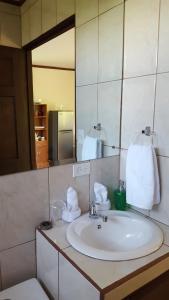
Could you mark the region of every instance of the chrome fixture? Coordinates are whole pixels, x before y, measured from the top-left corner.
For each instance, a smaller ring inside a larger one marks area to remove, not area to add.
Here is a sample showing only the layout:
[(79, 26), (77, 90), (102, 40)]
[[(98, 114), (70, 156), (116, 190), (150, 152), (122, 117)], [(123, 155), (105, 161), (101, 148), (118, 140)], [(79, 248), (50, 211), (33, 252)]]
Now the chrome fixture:
[(150, 126), (146, 126), (144, 130), (142, 130), (142, 134), (145, 134), (147, 136), (155, 135), (155, 132), (151, 130), (151, 127)]
[(96, 209), (96, 205), (93, 203), (91, 203), (89, 209), (89, 218), (94, 219), (102, 218), (103, 222), (107, 222), (108, 220), (108, 216), (100, 214), (100, 213), (98, 214)]

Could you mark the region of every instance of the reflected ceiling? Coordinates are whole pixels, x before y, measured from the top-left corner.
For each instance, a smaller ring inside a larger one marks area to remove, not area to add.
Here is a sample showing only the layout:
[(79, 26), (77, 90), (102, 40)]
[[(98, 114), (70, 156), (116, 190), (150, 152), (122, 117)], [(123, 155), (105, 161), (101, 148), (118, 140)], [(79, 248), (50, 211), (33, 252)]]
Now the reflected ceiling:
[(32, 51), (32, 64), (35, 65), (46, 66), (64, 68), (70, 68), (74, 69), (75, 67), (75, 30), (74, 28), (44, 44), (40, 46), (33, 50)]

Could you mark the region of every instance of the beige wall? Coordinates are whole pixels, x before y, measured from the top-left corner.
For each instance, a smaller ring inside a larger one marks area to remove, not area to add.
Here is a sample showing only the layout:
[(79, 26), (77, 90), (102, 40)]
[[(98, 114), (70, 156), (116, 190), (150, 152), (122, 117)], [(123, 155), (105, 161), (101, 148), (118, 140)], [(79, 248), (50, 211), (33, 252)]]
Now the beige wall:
[[(122, 127), (121, 178), (125, 178), (125, 161), (130, 138), (137, 132), (149, 124), (156, 131), (158, 139), (157, 149), (161, 180), (161, 193), (162, 197), (160, 205), (150, 212), (143, 212), (169, 226), (169, 202), (168, 198), (169, 190), (168, 180), (169, 174), (169, 144), (168, 140), (169, 124), (168, 113), (169, 109), (168, 92), (169, 82), (169, 31), (169, 0), (126, 0), (124, 66), (124, 83), (122, 113)], [(48, 170), (43, 170), (1, 177), (0, 186), (0, 213), (4, 214), (6, 210), (6, 219), (13, 228), (9, 227), (5, 242), (6, 246), (2, 245), (0, 256), (2, 275), (2, 288), (32, 275), (33, 271), (29, 272), (28, 263), (22, 264), (23, 260), (16, 263), (15, 274), (11, 275), (9, 271), (11, 263), (23, 253), (24, 242), (33, 247), (34, 236), (32, 232), (34, 225), (44, 218), (48, 218), (49, 196), (45, 194), (48, 189)], [(74, 1), (66, 0), (53, 1), (43, 0), (27, 0), (22, 10), (22, 43), (25, 44), (74, 12)], [(77, 0), (78, 18), (78, 27), (92, 26), (92, 41), (97, 41), (98, 30), (97, 29), (98, 15), (106, 12), (124, 1), (121, 0)], [(99, 180), (106, 184), (114, 176), (118, 180), (118, 165), (113, 162), (116, 158), (106, 158), (113, 163), (106, 166), (104, 158), (102, 167), (99, 160), (91, 163), (98, 169), (93, 170), (90, 178), (78, 178), (73, 181), (80, 193), (83, 186), (87, 186), (85, 195), (88, 195), (89, 189), (87, 184), (94, 174), (100, 174)], [(53, 191), (53, 198), (57, 189), (60, 196), (73, 178), (69, 165), (49, 170), (49, 180), (53, 176), (52, 182), (49, 186)], [(93, 82), (96, 73), (94, 68), (98, 69), (98, 61), (94, 61), (96, 66), (91, 65), (91, 58), (94, 52), (92, 46), (87, 53), (86, 64), (90, 63), (93, 72), (88, 74), (91, 79), (87, 89), (86, 95), (94, 95), (94, 101), (97, 101), (97, 80)], [(37, 215), (34, 214), (33, 228), (29, 218), (35, 205), (37, 209)], [(113, 170), (105, 180), (103, 174), (104, 167), (106, 171)], [(27, 250), (25, 257), (32, 259), (32, 250)], [(41, 193), (41, 185), (45, 181), (43, 197)], [(38, 209), (43, 203), (44, 207), (39, 216)], [(22, 217), (23, 211), (25, 212), (26, 224)], [(60, 177), (65, 179), (59, 181), (59, 187), (56, 180)], [(98, 56), (98, 47), (96, 47), (94, 54)], [(66, 169), (70, 173), (65, 180)], [(105, 75), (109, 74), (108, 69), (104, 69)], [(84, 93), (84, 88), (80, 89), (80, 94)], [(10, 232), (11, 228), (14, 232), (11, 238)], [(33, 174), (39, 177), (34, 181)], [(21, 202), (24, 208), (20, 212)], [(9, 28), (5, 25), (4, 33)], [(52, 185), (58, 186), (55, 191)], [(108, 60), (104, 64), (109, 66)], [(30, 179), (30, 186), (26, 183)], [(12, 33), (12, 39), (16, 35)], [(4, 240), (4, 235), (0, 240)], [(32, 270), (34, 265), (32, 260)], [(9, 252), (6, 247), (10, 248)]]
[(67, 165), (54, 167), (47, 169), (32, 171), (5, 176), (1, 176), (0, 185), (0, 271), (0, 289), (6, 288), (36, 275), (35, 242), (35, 228), (41, 221), (49, 219), (49, 203), (61, 199), (66, 201), (66, 190), (71, 184), (78, 192), (80, 206), (83, 212), (88, 211), (90, 193), (93, 194), (93, 182), (98, 180), (104, 184), (108, 185), (112, 188), (116, 188), (118, 183), (119, 173), (119, 156), (114, 157), (102, 159), (90, 162), (91, 171), (90, 175), (73, 178), (73, 169), (71, 164)]
[(27, 0), (24, 4), (21, 9), (22, 31), (22, 45), (24, 45), (31, 41), (43, 33), (62, 21), (75, 13), (75, 0)]
[(21, 46), (21, 25), (20, 8), (19, 8), (15, 6), (3, 3), (0, 3), (0, 45), (8, 46), (13, 47), (20, 48)]
[(34, 67), (33, 70), (33, 85), (34, 101), (42, 98), (42, 102), (47, 104), (48, 106), (48, 110), (54, 110), (59, 109), (62, 107), (63, 110), (74, 110), (75, 100), (75, 72), (73, 71), (58, 70), (54, 69), (38, 68)]

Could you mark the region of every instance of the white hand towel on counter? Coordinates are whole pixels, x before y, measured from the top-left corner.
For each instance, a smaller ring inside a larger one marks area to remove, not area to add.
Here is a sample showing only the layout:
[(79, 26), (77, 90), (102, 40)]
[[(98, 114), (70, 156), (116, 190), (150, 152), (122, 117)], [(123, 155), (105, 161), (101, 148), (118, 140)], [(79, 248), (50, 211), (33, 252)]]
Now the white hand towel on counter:
[(95, 159), (97, 158), (97, 145), (98, 139), (94, 137), (86, 136), (84, 140), (83, 146), (82, 149), (82, 160), (86, 160)]
[(160, 203), (160, 189), (158, 169), (156, 156), (155, 151), (152, 145), (140, 145), (134, 144), (129, 147), (127, 156), (126, 169), (126, 197), (127, 203), (143, 209), (151, 210), (153, 205)]

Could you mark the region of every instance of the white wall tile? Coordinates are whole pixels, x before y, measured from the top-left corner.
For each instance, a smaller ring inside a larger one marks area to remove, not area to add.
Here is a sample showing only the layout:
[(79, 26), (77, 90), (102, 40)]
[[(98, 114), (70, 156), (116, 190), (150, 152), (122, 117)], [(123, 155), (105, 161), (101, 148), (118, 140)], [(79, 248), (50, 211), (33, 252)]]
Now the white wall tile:
[(169, 156), (169, 142), (168, 138), (169, 128), (169, 120), (168, 116), (169, 108), (169, 73), (164, 73), (166, 74), (161, 74), (157, 75), (157, 90), (156, 94), (155, 115), (155, 133), (156, 131), (155, 141), (156, 147), (157, 145), (158, 152), (160, 155)]
[(26, 12), (37, 0), (26, 0), (23, 5), (22, 5), (20, 9), (21, 9), (21, 14)]
[(98, 71), (98, 18), (95, 19), (76, 29), (76, 81), (77, 85), (83, 85), (88, 84), (97, 83)]
[(75, 0), (57, 0), (57, 23), (59, 23), (71, 16), (75, 14)]
[(44, 32), (50, 29), (55, 26), (57, 22), (56, 21), (56, 14), (57, 4), (56, 0), (42, 0), (42, 32)]
[(147, 76), (128, 79), (124, 80), (123, 90), (122, 113), (122, 133), (121, 142), (122, 148), (126, 149), (134, 138), (147, 126), (153, 126), (153, 112), (154, 108), (155, 86), (155, 76), (153, 75), (151, 76)]
[(76, 0), (76, 26), (78, 26), (85, 23), (90, 20), (98, 16), (98, 0), (91, 0), (93, 1), (87, 0)]
[(2, 284), (2, 288), (5, 289), (23, 281), (29, 279), (33, 277), (36, 277), (36, 269), (35, 248), (35, 243), (33, 240), (32, 242), (26, 243), (7, 250), (0, 253), (1, 266)]
[(102, 13), (112, 8), (113, 7), (114, 7), (124, 2), (124, 0), (99, 0), (99, 13)]
[(119, 149), (115, 149), (109, 146), (104, 146), (103, 151), (103, 156), (104, 158), (107, 157), (118, 155), (119, 155)]
[(168, 183), (169, 165), (169, 158), (161, 157), (159, 157), (158, 160), (159, 169), (161, 186), (161, 201), (159, 205), (154, 206), (152, 210), (150, 212), (150, 217), (152, 217), (154, 219), (167, 225), (169, 225), (169, 187)]
[(30, 37), (32, 41), (34, 39), (41, 35), (42, 31), (42, 22), (41, 5), (41, 0), (37, 0), (30, 8)]
[(104, 83), (98, 85), (98, 121), (104, 129), (103, 133), (104, 144), (110, 146), (114, 146), (119, 147), (120, 122), (120, 118), (121, 96), (121, 84), (122, 84), (121, 80), (119, 81), (115, 81)]
[(49, 178), (50, 198), (50, 203), (51, 203), (58, 200), (66, 201), (66, 199), (67, 191), (68, 187), (72, 186), (77, 190), (79, 202), (79, 205), (82, 211), (83, 212), (84, 212), (88, 211), (89, 195), (89, 176), (87, 175), (73, 178), (73, 166), (71, 165), (63, 165), (65, 166), (60, 166), (54, 167), (49, 169)]
[(124, 77), (133, 77), (138, 75), (153, 74), (156, 72), (156, 68), (157, 60), (156, 58), (157, 54), (158, 30), (159, 6), (159, 0), (126, 0), (125, 21), (125, 40), (124, 63)]
[(21, 23), (20, 16), (12, 14), (2, 13), (0, 13), (0, 44), (2, 45), (16, 48), (20, 48), (21, 46)]
[(57, 23), (58, 23), (69, 17), (74, 14), (75, 14), (75, 0), (56, 0), (57, 2)]
[[(97, 85), (87, 85), (89, 86), (85, 86), (77, 87), (76, 94), (76, 131), (80, 130), (78, 129), (83, 130), (84, 136), (84, 137), (89, 133), (93, 126), (97, 125)], [(82, 158), (81, 156), (82, 152), (82, 146), (81, 148), (82, 141), (78, 141), (78, 134), (77, 136), (77, 152), (78, 156), (77, 158), (79, 162)]]
[(101, 82), (108, 81), (116, 79), (122, 79), (122, 67), (123, 45), (123, 10), (124, 8), (122, 4), (116, 7), (103, 14), (99, 18), (99, 81)]
[(26, 45), (29, 41), (30, 43), (30, 13), (28, 9), (26, 12), (21, 15), (21, 19), (22, 33), (22, 45)]
[[(58, 252), (48, 241), (41, 233), (37, 231), (36, 236), (36, 247), (37, 267), (37, 278), (47, 289), (50, 293), (51, 296), (52, 294), (53, 299), (58, 299), (58, 279), (59, 281), (58, 274), (59, 267), (58, 264)], [(36, 299), (39, 300), (41, 299)]]
[(49, 220), (48, 183), (48, 169), (44, 169), (42, 170), (20, 173), (12, 175), (1, 176), (0, 183), (0, 229), (1, 227), (0, 236), (0, 251), (13, 247), (19, 244), (27, 242), (31, 240), (35, 239), (35, 227), (45, 220)]
[(59, 274), (60, 278), (59, 283), (59, 299), (62, 300), (68, 299), (71, 300), (79, 299), (84, 300), (90, 299), (95, 300), (99, 300), (100, 298), (100, 293), (83, 275), (61, 254), (59, 254)]
[(124, 181), (126, 181), (126, 164), (127, 154), (127, 150), (121, 150), (120, 153), (120, 179)]
[(158, 65), (158, 72), (162, 72), (169, 71), (169, 54), (168, 56), (169, 50), (169, 0), (161, 0), (160, 22), (159, 41), (159, 46)]
[(20, 14), (20, 8), (16, 6), (6, 3), (0, 2), (0, 11), (5, 13), (17, 15), (19, 16)]

